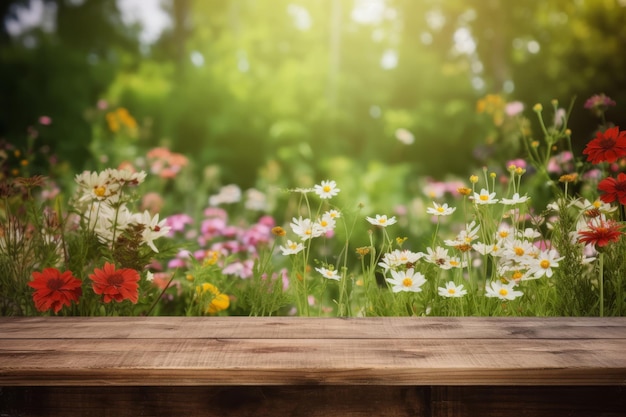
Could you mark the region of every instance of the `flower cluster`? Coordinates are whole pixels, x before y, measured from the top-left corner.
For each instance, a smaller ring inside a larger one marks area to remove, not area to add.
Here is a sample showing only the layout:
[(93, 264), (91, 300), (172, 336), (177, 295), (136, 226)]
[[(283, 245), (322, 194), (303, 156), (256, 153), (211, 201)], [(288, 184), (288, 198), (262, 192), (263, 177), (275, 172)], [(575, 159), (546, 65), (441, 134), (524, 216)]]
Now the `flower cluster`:
[[(0, 263), (2, 286), (0, 305), (3, 314), (30, 314), (33, 307), (39, 313), (70, 314), (131, 314), (148, 309), (154, 295), (147, 268), (159, 251), (154, 241), (168, 234), (169, 230), (165, 219), (160, 221), (158, 215), (132, 211), (135, 192), (147, 175), (143, 172), (108, 169), (101, 172), (85, 172), (75, 177), (76, 191), (71, 200), (70, 212), (65, 213), (59, 200), (52, 204), (36, 194), (36, 190), (46, 184), (47, 178), (39, 176), (20, 178), (2, 184), (2, 207), (4, 215), (0, 222)], [(6, 288), (16, 290), (14, 294), (6, 293)]]

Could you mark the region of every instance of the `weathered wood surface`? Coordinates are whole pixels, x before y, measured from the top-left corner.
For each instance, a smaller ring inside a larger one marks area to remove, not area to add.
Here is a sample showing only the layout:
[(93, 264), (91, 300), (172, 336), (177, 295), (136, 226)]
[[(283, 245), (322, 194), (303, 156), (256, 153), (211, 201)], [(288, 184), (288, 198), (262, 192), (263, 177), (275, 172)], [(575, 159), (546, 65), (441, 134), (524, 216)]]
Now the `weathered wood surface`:
[(314, 384), (339, 385), (460, 386), (467, 385), (559, 385), (564, 386), (605, 385), (626, 386), (626, 318), (405, 318), (340, 319), (266, 318), (193, 318), (171, 317), (137, 318), (4, 318), (0, 319), (0, 386), (151, 386), (307, 385)]
[(621, 417), (626, 416), (626, 318), (389, 318), (355, 319), (153, 317), (149, 318), (45, 318), (0, 318), (0, 417), (57, 416), (236, 416), (283, 416), (366, 417), (376, 416), (461, 417)]

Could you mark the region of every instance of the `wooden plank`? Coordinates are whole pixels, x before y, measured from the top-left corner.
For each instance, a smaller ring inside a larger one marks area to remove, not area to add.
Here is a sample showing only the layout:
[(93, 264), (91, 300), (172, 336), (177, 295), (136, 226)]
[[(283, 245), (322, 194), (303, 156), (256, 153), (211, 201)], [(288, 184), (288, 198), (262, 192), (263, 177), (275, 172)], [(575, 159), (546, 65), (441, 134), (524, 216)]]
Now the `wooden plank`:
[(609, 338), (626, 339), (626, 317), (606, 318), (587, 317), (583, 318), (508, 318), (483, 317), (423, 318), (355, 318), (351, 319), (329, 318), (265, 317), (254, 318), (244, 317), (89, 317), (30, 317), (26, 318), (0, 318), (0, 339), (16, 339), (34, 338), (67, 339), (100, 338), (115, 339), (188, 338), (313, 339), (317, 338), (334, 339), (361, 338), (365, 339), (388, 338), (401, 339), (426, 338), (449, 339), (478, 339), (515, 338), (552, 339)]
[(288, 385), (292, 384), (377, 385), (626, 385), (626, 345), (622, 339), (555, 340), (545, 339), (480, 339), (456, 340), (452, 343), (447, 339), (193, 339), (83, 339), (79, 341), (68, 339), (0, 339), (0, 385)]
[(0, 416), (49, 416), (72, 417), (106, 416), (125, 417), (148, 416), (160, 417), (181, 416), (230, 416), (266, 417), (287, 416), (336, 417), (359, 417), (386, 416), (399, 417), (428, 416), (425, 395), (426, 388), (414, 387), (387, 387), (381, 386), (357, 387), (304, 386), (282, 387), (256, 387), (97, 387), (40, 387), (0, 389)]

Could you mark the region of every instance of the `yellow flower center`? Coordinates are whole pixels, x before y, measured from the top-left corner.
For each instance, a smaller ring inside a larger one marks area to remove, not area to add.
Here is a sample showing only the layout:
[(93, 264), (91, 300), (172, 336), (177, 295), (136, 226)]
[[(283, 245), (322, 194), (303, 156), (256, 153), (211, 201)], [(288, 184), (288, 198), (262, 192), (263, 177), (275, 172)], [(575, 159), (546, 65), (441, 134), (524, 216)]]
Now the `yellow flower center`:
[(502, 288), (499, 290), (499, 294), (502, 296), (506, 296), (508, 294), (508, 290), (504, 288)]
[(519, 271), (515, 271), (512, 275), (512, 278), (515, 280), (521, 279), (523, 275), (523, 273)]
[(413, 284), (413, 282), (411, 278), (407, 277), (405, 279), (404, 277), (403, 283), (402, 281), (403, 286), (407, 287), (411, 287)]
[(489, 195), (485, 194), (481, 194), (479, 197), (479, 198), (481, 201), (485, 201), (489, 200)]
[(321, 219), (320, 224), (322, 227), (326, 227), (328, 224), (328, 222), (324, 220), (322, 220)]
[(444, 208), (440, 206), (436, 208), (437, 212), (442, 213), (444, 212)]
[(106, 191), (106, 187), (102, 186), (98, 186), (94, 188), (94, 192), (96, 196), (101, 197), (102, 197), (105, 195)]
[(544, 269), (548, 269), (550, 266), (550, 261), (544, 259), (540, 262), (540, 266)]
[(455, 294), (456, 291), (455, 288), (448, 288), (448, 290), (447, 290), (449, 294)]
[(458, 266), (459, 264), (459, 262), (454, 260), (450, 260), (449, 263), (452, 266)]
[(509, 233), (507, 230), (502, 230), (499, 232), (499, 236), (502, 238), (504, 238), (508, 237)]
[(601, 206), (601, 202), (598, 200), (596, 200), (592, 205), (596, 208), (600, 208)]
[(289, 247), (291, 250), (295, 250), (297, 248), (297, 244), (295, 243), (291, 243), (291, 245), (289, 245)]
[(323, 190), (326, 194), (327, 193), (331, 191), (331, 187), (329, 185), (325, 185), (323, 188)]
[(385, 224), (386, 223), (386, 219), (385, 218), (381, 218), (377, 221), (381, 224)]
[(515, 254), (518, 256), (523, 256), (525, 252), (523, 248), (519, 247), (515, 247), (514, 250)]

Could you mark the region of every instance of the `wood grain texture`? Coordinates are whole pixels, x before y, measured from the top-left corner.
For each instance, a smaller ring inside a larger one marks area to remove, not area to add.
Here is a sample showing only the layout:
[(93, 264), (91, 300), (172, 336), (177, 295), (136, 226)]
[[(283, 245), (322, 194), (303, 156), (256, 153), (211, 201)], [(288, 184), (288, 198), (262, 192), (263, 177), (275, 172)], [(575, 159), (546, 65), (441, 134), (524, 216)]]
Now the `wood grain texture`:
[(41, 318), (0, 318), (0, 416), (172, 416), (305, 416), (532, 417), (626, 417), (626, 318), (380, 318), (356, 319), (151, 317), (147, 318), (79, 318), (49, 317)]
[(30, 317), (26, 318), (0, 318), (0, 339), (49, 338), (75, 339), (94, 338), (122, 339), (181, 338), (296, 339), (322, 338), (327, 339), (383, 338), (398, 339), (430, 338), (443, 339), (500, 339), (504, 338), (561, 339), (611, 338), (624, 339), (626, 334), (626, 318), (521, 318), (471, 317), (429, 318), (391, 317), (347, 319), (283, 317), (120, 317), (70, 317)]
[(626, 319), (520, 319), (510, 320), (469, 318), (456, 320), (423, 318), (397, 319), (195, 318), (74, 318), (0, 319), (0, 386), (16, 386), (181, 385), (397, 385), (414, 386), (449, 385), (626, 385)]

